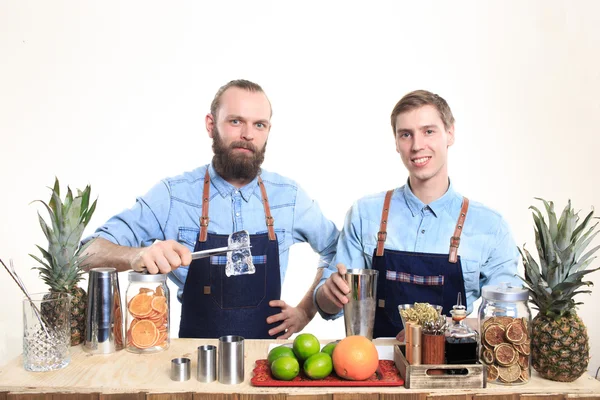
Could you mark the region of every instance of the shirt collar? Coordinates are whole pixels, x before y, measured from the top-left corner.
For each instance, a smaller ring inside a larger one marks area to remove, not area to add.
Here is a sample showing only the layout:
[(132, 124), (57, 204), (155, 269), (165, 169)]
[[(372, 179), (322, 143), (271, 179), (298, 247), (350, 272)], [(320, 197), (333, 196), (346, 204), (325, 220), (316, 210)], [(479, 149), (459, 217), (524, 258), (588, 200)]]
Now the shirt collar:
[(216, 172), (212, 163), (212, 161), (209, 165), (209, 174), (211, 181), (212, 185), (216, 188), (220, 195), (224, 198), (228, 196), (232, 196), (234, 192), (238, 190), (241, 194), (243, 199), (248, 202), (253, 194), (258, 184), (257, 185), (258, 176), (254, 178), (251, 182), (239, 189), (232, 185), (224, 179)]
[(402, 189), (406, 203), (411, 212), (413, 217), (422, 212), (427, 206), (437, 218), (443, 210), (450, 206), (457, 194), (454, 189), (451, 180), (449, 180), (449, 187), (445, 194), (428, 205), (424, 204), (420, 199), (416, 197), (410, 188), (408, 180)]

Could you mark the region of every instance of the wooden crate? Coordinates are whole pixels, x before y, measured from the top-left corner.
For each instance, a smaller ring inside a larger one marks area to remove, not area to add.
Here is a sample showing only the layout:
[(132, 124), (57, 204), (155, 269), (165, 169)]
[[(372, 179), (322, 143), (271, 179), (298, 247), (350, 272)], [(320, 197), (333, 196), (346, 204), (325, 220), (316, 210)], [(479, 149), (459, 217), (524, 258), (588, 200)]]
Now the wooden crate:
[[(447, 365), (449, 364), (410, 365), (405, 358), (405, 344), (394, 346), (394, 362), (405, 382), (406, 389), (423, 389), (454, 388), (459, 389), (482, 388), (486, 388), (486, 369), (484, 365), (480, 364), (465, 364)], [(462, 375), (452, 375), (448, 374), (438, 375), (428, 375), (427, 370), (457, 370), (455, 369), (465, 370), (468, 372)]]

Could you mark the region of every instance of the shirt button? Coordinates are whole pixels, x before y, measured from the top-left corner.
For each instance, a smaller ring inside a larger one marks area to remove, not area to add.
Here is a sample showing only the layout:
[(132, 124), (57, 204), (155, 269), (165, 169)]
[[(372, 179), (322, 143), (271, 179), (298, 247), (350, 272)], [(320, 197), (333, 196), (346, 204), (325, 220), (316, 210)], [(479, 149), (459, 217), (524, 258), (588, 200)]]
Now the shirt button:
[(238, 212), (237, 211), (235, 215), (238, 217), (240, 216), (240, 213)]
[(421, 230), (421, 233), (424, 234), (425, 232), (425, 230)]

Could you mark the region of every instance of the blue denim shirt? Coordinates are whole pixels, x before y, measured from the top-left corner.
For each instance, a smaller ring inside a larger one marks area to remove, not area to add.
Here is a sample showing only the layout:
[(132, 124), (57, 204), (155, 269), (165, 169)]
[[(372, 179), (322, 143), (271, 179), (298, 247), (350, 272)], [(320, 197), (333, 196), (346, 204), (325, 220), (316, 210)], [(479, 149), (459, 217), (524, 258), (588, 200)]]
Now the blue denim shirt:
[[(209, 233), (226, 234), (245, 229), (251, 234), (267, 233), (265, 214), (257, 178), (239, 190), (221, 178), (210, 164), (178, 176), (162, 180), (143, 196), (138, 198), (134, 206), (111, 218), (84, 242), (94, 237), (101, 237), (116, 244), (132, 247), (150, 246), (156, 240), (173, 239), (185, 245), (192, 251), (198, 237), (202, 203), (203, 180), (208, 167), (211, 180), (209, 204)], [(267, 193), (279, 246), (280, 270), (282, 285), (288, 265), (289, 248), (293, 243), (308, 242), (325, 262), (321, 261), (319, 267), (325, 267), (334, 255), (339, 232), (334, 223), (324, 217), (318, 205), (293, 181), (280, 175), (262, 170), (261, 174)], [(179, 288), (178, 295), (180, 299), (188, 271), (188, 266), (181, 266), (168, 275)]]
[[(472, 312), (472, 305), (480, 297), (481, 289), (484, 285), (497, 284), (504, 281), (520, 287), (523, 281), (516, 277), (519, 253), (508, 225), (501, 215), (478, 202), (470, 201), (458, 251), (463, 272), (468, 312)], [(462, 204), (462, 196), (453, 189), (452, 184), (443, 196), (427, 206), (414, 195), (408, 184), (394, 190), (391, 201), (387, 226), (387, 238), (385, 242), (385, 249), (413, 252), (448, 254), (451, 237), (455, 229)], [(331, 274), (336, 271), (335, 264), (342, 263), (348, 268), (371, 268), (373, 252), (377, 245), (377, 235), (380, 225), (385, 192), (361, 198), (349, 210), (338, 243), (336, 255), (329, 268), (325, 270), (318, 289)], [(319, 311), (324, 319), (338, 318), (342, 313), (332, 316)]]

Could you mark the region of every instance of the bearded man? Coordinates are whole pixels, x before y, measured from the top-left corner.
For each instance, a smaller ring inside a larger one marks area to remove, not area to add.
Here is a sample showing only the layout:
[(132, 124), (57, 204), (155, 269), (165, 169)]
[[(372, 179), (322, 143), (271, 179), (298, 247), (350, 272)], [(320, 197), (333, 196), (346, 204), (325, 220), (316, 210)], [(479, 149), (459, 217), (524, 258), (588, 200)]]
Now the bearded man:
[[(217, 92), (205, 120), (206, 129), (213, 140), (213, 159), (211, 163), (175, 177), (164, 179), (138, 200), (133, 207), (111, 218), (83, 243), (95, 238), (87, 249), (89, 268), (111, 265), (121, 271), (130, 270), (166, 274), (178, 287), (178, 298), (182, 305), (179, 337), (216, 338), (225, 335), (238, 335), (248, 338), (289, 338), (293, 333), (301, 331), (317, 312), (311, 295), (321, 275), (322, 270), (333, 258), (339, 233), (334, 223), (324, 217), (318, 205), (293, 180), (261, 169), (271, 125), (272, 106), (260, 85), (246, 80), (234, 80), (221, 87)], [(287, 270), (290, 245), (307, 241), (321, 258), (313, 285), (295, 308), (281, 300), (281, 287)], [(215, 256), (192, 261), (191, 250), (196, 251), (227, 246), (229, 234), (242, 230), (249, 231), (255, 274), (225, 276), (226, 256)]]

